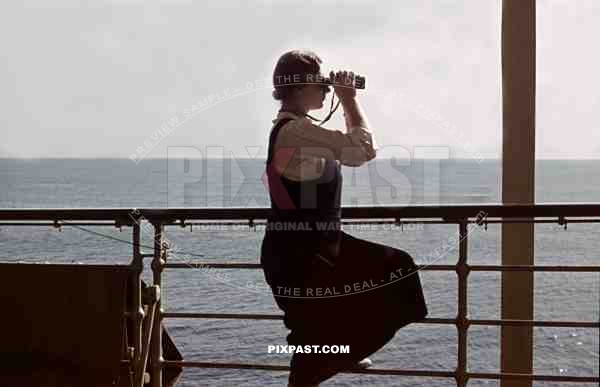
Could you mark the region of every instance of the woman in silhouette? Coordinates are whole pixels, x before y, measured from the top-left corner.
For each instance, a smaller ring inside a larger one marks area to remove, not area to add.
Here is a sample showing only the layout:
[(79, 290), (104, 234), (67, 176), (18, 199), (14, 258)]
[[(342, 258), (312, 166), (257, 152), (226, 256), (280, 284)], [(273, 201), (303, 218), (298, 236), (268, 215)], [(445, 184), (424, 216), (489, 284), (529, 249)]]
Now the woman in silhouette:
[[(370, 363), (365, 357), (377, 351), (392, 339), (398, 329), (410, 323), (423, 320), (428, 312), (415, 262), (405, 251), (353, 237), (341, 230), (341, 194), (342, 182), (341, 165), (357, 167), (376, 157), (376, 145), (356, 95), (353, 72), (343, 71), (322, 75), (320, 69), (321, 59), (311, 51), (295, 50), (282, 54), (273, 72), (274, 98), (282, 103), (270, 133), (266, 166), (271, 209), (261, 250), (261, 264), (278, 306), (284, 313), (284, 324), (288, 328), (287, 343), (301, 349), (293, 352), (290, 366), (289, 387), (314, 387), (341, 371), (352, 369)], [(333, 87), (343, 107), (347, 132), (324, 128), (312, 122), (308, 112), (322, 107), (329, 85)], [(348, 346), (350, 353), (328, 353), (328, 346)]]

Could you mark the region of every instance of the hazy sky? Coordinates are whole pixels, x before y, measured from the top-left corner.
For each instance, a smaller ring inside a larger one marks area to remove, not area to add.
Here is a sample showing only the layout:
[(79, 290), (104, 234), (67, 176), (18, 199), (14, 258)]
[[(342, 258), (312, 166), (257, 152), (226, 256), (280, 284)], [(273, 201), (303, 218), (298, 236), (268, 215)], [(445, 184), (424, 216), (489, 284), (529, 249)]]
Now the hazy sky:
[[(395, 145), (412, 151), (416, 145), (450, 147), (450, 157), (468, 157), (479, 153), (486, 158), (498, 157), (501, 147), (500, 30), (500, 0), (374, 1), (183, 1), (67, 1), (27, 0), (0, 2), (0, 102), (0, 157), (130, 157), (142, 150), (146, 157), (166, 157), (168, 147), (191, 146), (206, 154), (205, 146), (223, 147), (226, 157), (232, 151), (237, 157), (265, 155), (266, 138), (279, 104), (272, 99), (269, 81), (276, 59), (285, 51), (297, 48), (312, 49), (324, 59), (324, 72), (338, 68), (352, 70), (367, 77), (367, 90), (358, 92), (380, 147)], [(600, 34), (600, 3), (596, 0), (538, 0), (538, 64), (537, 155), (541, 158), (598, 158), (600, 154), (599, 129), (595, 112), (600, 110), (599, 83), (600, 55), (595, 41)], [(341, 109), (325, 127), (342, 128)], [(323, 110), (314, 114), (322, 118), (327, 113)], [(212, 103), (200, 102), (213, 95)]]

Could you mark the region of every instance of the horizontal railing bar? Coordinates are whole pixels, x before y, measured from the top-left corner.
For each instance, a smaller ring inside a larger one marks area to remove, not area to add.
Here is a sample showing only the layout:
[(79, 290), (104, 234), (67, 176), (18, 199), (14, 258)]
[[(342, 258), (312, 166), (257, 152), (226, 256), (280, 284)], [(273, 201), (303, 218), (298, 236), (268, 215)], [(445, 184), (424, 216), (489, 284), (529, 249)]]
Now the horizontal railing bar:
[[(81, 264), (80, 262), (74, 263), (63, 263), (55, 262), (57, 263), (33, 262), (28, 262), (24, 260), (19, 260), (15, 261), (0, 261), (0, 268), (5, 267), (13, 266), (18, 267), (25, 265), (36, 265), (46, 267), (63, 267), (68, 264), (73, 270), (98, 271), (104, 271), (108, 272), (113, 271), (116, 269), (120, 269), (131, 268), (129, 264), (124, 263), (120, 264), (112, 263), (104, 263)], [(0, 259), (4, 259), (2, 256)]]
[[(539, 381), (571, 382), (586, 383), (591, 383), (598, 382), (600, 378), (593, 376), (570, 376), (506, 373), (491, 373), (467, 372), (466, 375), (469, 379), (515, 379)], [(256, 370), (279, 371), (290, 371), (289, 366), (281, 365), (264, 364), (234, 363), (223, 363), (192, 361), (161, 361), (163, 367), (211, 368), (222, 369), (239, 369)], [(411, 376), (455, 378), (455, 372), (451, 371), (419, 370), (385, 369), (370, 368), (364, 369), (346, 370), (340, 373), (378, 375)]]
[[(0, 226), (22, 226), (51, 227), (55, 226), (55, 222), (20, 222), (14, 221), (16, 222), (0, 222)], [(67, 224), (60, 223), (60, 227), (77, 226), (110, 226), (115, 227), (115, 222), (113, 221), (111, 222), (70, 222)], [(125, 223), (123, 227), (127, 226)]]
[[(529, 219), (513, 219), (507, 218), (506, 220), (502, 219), (492, 219), (482, 222), (483, 223), (493, 224), (514, 223), (525, 223), (546, 224), (557, 223), (557, 219), (543, 219), (537, 218), (533, 220)], [(570, 218), (565, 217), (563, 220), (567, 221), (567, 223), (599, 223), (600, 219), (596, 218), (590, 218), (592, 219), (584, 218), (574, 218), (568, 217)]]
[(589, 328), (600, 328), (600, 322), (590, 321), (558, 321), (536, 320), (526, 320), (504, 319), (500, 320), (488, 319), (474, 319), (468, 321), (472, 325), (495, 326), (524, 326), (547, 327), (551, 327), (564, 328), (568, 327)]
[(236, 269), (260, 269), (262, 266), (258, 263), (242, 262), (238, 263), (226, 262), (217, 263), (197, 262), (189, 263), (167, 263), (163, 266), (164, 268), (181, 269), (188, 269), (195, 268), (193, 269), (206, 268), (213, 268)]
[[(395, 219), (412, 218), (416, 219), (431, 218), (439, 218), (451, 222), (477, 218), (484, 214), (490, 219), (495, 218), (528, 218), (581, 217), (585, 218), (600, 217), (600, 203), (551, 203), (547, 204), (524, 205), (520, 204), (471, 204), (398, 206), (394, 207), (372, 206), (347, 206), (341, 208), (341, 218), (346, 219), (383, 219), (388, 218)], [(142, 217), (155, 222), (168, 223), (183, 219), (188, 220), (233, 220), (266, 219), (271, 213), (271, 208), (235, 208), (147, 208), (143, 209), (125, 208), (61, 208), (57, 209), (39, 208), (8, 208), (0, 209), (0, 221), (13, 220), (19, 221), (46, 220), (117, 220), (124, 224), (131, 224), (132, 219), (131, 215), (136, 214), (133, 218)]]
[[(402, 218), (400, 221), (396, 220), (377, 220), (341, 221), (341, 225), (349, 225), (394, 224), (398, 226), (410, 224), (456, 224), (458, 221), (415, 219), (410, 219)], [(183, 226), (179, 221), (171, 221), (164, 226), (178, 227), (201, 226), (242, 226), (252, 230), (257, 226), (262, 227), (266, 227), (266, 221), (255, 222), (251, 224), (247, 221), (236, 222), (228, 221), (185, 222)], [(528, 219), (494, 219), (486, 220), (485, 223), (490, 224), (529, 223), (542, 224), (556, 224), (559, 219)], [(57, 226), (55, 222), (33, 222), (12, 221), (8, 222), (0, 222), (0, 226), (24, 226), (47, 227)], [(58, 224), (62, 227), (75, 226), (110, 226), (115, 227), (115, 221), (97, 222), (70, 222)], [(600, 219), (563, 218), (569, 223), (600, 223)], [(123, 227), (131, 226), (131, 223), (120, 224)], [(387, 232), (392, 230), (383, 230)]]
[[(241, 262), (237, 263), (233, 262), (192, 262), (186, 263), (168, 263), (163, 266), (164, 268), (181, 269), (215, 268), (232, 269), (258, 269), (262, 268), (261, 263)], [(455, 271), (456, 267), (453, 265), (427, 265), (419, 268), (419, 270), (426, 270)]]
[[(569, 204), (508, 205), (498, 204), (461, 204), (446, 206), (425, 205), (392, 207), (372, 206), (347, 206), (341, 208), (341, 217), (358, 219), (363, 218), (371, 219), (376, 218), (437, 218), (456, 219), (475, 218), (483, 212), (489, 217), (517, 218), (534, 217), (600, 217), (600, 204), (569, 203)], [(140, 209), (139, 212), (146, 218), (201, 219), (266, 219), (271, 213), (271, 208), (211, 208), (195, 209), (183, 208), (177, 209), (172, 208), (168, 209)]]
[(545, 272), (600, 272), (600, 265), (596, 266), (559, 266), (537, 265), (473, 265), (468, 267), (470, 271), (522, 271)]
[[(396, 219), (378, 220), (340, 220), (341, 225), (359, 225), (382, 224), (395, 224), (399, 226), (403, 223), (404, 224), (456, 224), (458, 221), (419, 219), (400, 218), (400, 221)], [(251, 224), (247, 221), (243, 222), (223, 221), (186, 222), (183, 226), (180, 222), (173, 222), (165, 225), (174, 227), (194, 226), (220, 226), (224, 225), (229, 226), (246, 226), (250, 228), (257, 226), (266, 227), (267, 221), (255, 221)], [(490, 224), (515, 223), (557, 224), (558, 219), (545, 219), (537, 218), (532, 220), (531, 218), (517, 219), (508, 219), (492, 219), (482, 222)], [(583, 218), (567, 218), (563, 218), (569, 223), (600, 223), (600, 219), (596, 218), (591, 219)]]
[[(571, 266), (525, 265), (473, 265), (466, 267), (472, 271), (522, 271), (545, 272), (600, 272), (600, 265), (596, 266)], [(203, 268), (242, 269), (259, 269), (263, 267), (259, 263), (243, 262), (185, 262), (177, 263), (168, 263), (163, 266), (166, 268), (178, 269)], [(435, 271), (456, 271), (456, 265), (427, 265), (423, 266), (418, 266), (418, 270)]]
[(174, 318), (213, 319), (226, 319), (269, 320), (282, 320), (284, 315), (264, 314), (246, 314), (224, 313), (203, 313), (181, 312), (165, 312), (161, 314), (165, 318)]
[[(472, 271), (522, 271), (545, 272), (600, 272), (600, 266), (543, 266), (521, 265), (474, 265), (467, 268)], [(237, 269), (260, 269), (263, 267), (258, 263), (242, 262), (238, 263), (228, 262), (188, 262), (184, 263), (168, 263), (164, 265), (165, 268), (180, 269), (188, 269), (193, 268), (197, 269), (208, 268)], [(456, 271), (456, 265), (426, 265), (424, 266), (419, 266), (418, 270), (433, 271)], [(155, 256), (153, 253), (142, 253), (141, 256), (146, 258)]]
[[(203, 319), (229, 319), (252, 320), (282, 320), (284, 315), (266, 314), (256, 314), (214, 313), (198, 313), (176, 312), (167, 312), (162, 314), (164, 318), (180, 318)], [(437, 324), (454, 324), (456, 319), (434, 318), (426, 318), (418, 323)]]
[(536, 375), (512, 373), (490, 373), (472, 372), (467, 374), (470, 379), (494, 379), (498, 380), (503, 379), (514, 379), (540, 381), (568, 382), (589, 383), (596, 383), (600, 381), (600, 377), (596, 376), (570, 376), (566, 375), (562, 376), (558, 375)]
[[(339, 222), (343, 225), (354, 225), (387, 224), (397, 224), (399, 227), (402, 223), (407, 224), (412, 224), (416, 223), (423, 224), (448, 224), (448, 222), (443, 220), (413, 219), (406, 219), (402, 218), (400, 222), (394, 219), (380, 220), (342, 220)], [(248, 221), (243, 222), (225, 221), (211, 221), (189, 222), (185, 221), (185, 226), (196, 226), (233, 225), (246, 226), (250, 227), (259, 226), (263, 227), (267, 225), (267, 221), (255, 221), (250, 225)], [(178, 226), (183, 227), (180, 223), (171, 223), (166, 226)], [(548, 220), (552, 222), (556, 223), (556, 221)]]
[(9, 220), (18, 221), (31, 221), (35, 220), (42, 221), (52, 220), (93, 221), (103, 220), (110, 221), (122, 221), (121, 224), (131, 224), (133, 220), (136, 216), (133, 208), (69, 208), (47, 209), (13, 208), (8, 209), (0, 209), (0, 220), (5, 221)]
[[(501, 320), (493, 319), (469, 319), (467, 324), (476, 325), (499, 326), (527, 326), (550, 327), (567, 327), (596, 328), (600, 327), (600, 322), (590, 321), (558, 321), (536, 320), (527, 320), (505, 319)], [(179, 318), (202, 319), (229, 319), (252, 320), (282, 320), (284, 315), (268, 314), (248, 314), (226, 313), (218, 313), (166, 312), (162, 314), (164, 318)], [(452, 318), (426, 318), (418, 322), (421, 324), (457, 324), (456, 319)]]
[[(289, 366), (281, 365), (258, 364), (238, 363), (221, 363), (190, 361), (161, 361), (163, 367), (177, 367), (200, 368), (238, 369), (260, 370), (281, 371), (289, 371)], [(392, 375), (415, 376), (446, 377), (454, 377), (454, 372), (449, 371), (407, 370), (383, 369), (375, 369), (371, 368), (367, 370), (361, 369), (343, 371), (342, 373), (355, 373), (377, 375)]]

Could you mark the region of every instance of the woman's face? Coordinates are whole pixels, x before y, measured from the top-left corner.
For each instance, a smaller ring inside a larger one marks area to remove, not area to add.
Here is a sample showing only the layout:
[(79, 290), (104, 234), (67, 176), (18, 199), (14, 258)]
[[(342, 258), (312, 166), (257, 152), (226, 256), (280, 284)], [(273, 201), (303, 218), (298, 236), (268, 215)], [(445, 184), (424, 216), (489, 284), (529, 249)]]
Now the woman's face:
[(322, 108), (327, 93), (330, 91), (329, 86), (325, 85), (322, 86), (317, 84), (308, 84), (302, 88), (301, 93), (301, 98), (300, 98), (302, 105), (306, 107), (309, 110)]

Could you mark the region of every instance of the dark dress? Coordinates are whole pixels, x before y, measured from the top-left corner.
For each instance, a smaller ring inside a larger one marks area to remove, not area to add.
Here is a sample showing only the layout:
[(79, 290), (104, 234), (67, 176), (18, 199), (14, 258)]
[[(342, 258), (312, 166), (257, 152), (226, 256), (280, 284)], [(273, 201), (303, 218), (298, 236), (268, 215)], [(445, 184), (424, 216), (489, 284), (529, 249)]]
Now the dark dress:
[(289, 120), (284, 118), (277, 122), (271, 131), (266, 165), (271, 203), (271, 211), (261, 249), (261, 264), (278, 306), (284, 313), (284, 324), (291, 331), (287, 336), (288, 345), (349, 345), (349, 354), (293, 353), (289, 381), (296, 384), (314, 384), (322, 382), (340, 371), (351, 368), (359, 361), (383, 347), (402, 326), (425, 319), (428, 313), (417, 267), (412, 257), (405, 251), (354, 237), (341, 230), (341, 197), (342, 177), (340, 165), (334, 160), (327, 160), (325, 170), (320, 178), (296, 182), (277, 173), (270, 163), (276, 157), (288, 160), (294, 150), (279, 148), (276, 156), (273, 154), (275, 139), (281, 127)]

